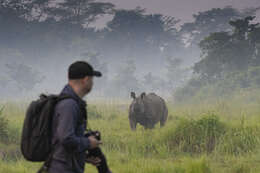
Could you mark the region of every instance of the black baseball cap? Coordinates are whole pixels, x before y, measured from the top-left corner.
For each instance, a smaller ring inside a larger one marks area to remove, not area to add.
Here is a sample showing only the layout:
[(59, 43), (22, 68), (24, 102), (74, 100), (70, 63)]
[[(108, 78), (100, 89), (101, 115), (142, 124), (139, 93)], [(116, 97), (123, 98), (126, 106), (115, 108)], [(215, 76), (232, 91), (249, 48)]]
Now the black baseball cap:
[(87, 76), (92, 76), (101, 77), (102, 75), (102, 73), (98, 71), (95, 71), (92, 66), (88, 63), (84, 61), (77, 61), (75, 62), (69, 66), (68, 73), (68, 78), (71, 79), (79, 79), (83, 78)]

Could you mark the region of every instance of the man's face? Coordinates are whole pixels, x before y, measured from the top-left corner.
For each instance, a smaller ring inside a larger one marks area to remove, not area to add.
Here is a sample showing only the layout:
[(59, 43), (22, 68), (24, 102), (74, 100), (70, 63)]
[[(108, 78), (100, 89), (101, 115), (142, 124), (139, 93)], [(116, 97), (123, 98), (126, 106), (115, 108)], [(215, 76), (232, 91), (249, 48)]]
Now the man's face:
[(92, 89), (94, 82), (93, 81), (93, 77), (91, 76), (85, 76), (87, 77), (83, 78), (83, 89), (86, 94), (88, 94)]

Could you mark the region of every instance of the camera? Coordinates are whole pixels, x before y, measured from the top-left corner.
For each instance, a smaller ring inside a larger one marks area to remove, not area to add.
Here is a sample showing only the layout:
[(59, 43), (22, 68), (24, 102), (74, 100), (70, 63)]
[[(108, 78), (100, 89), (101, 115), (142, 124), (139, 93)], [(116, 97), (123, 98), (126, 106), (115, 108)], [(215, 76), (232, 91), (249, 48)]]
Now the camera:
[[(102, 153), (100, 148), (99, 147), (97, 148), (87, 150), (87, 154), (86, 157), (94, 157), (92, 156), (96, 157), (100, 157), (103, 153)], [(94, 136), (99, 142), (101, 139), (101, 133), (99, 131), (95, 131), (89, 130), (85, 135), (85, 137)]]
[[(93, 157), (98, 157), (101, 161), (99, 166), (97, 166), (98, 172), (101, 173), (111, 173), (111, 172), (108, 167), (105, 155), (103, 153), (100, 147), (98, 147), (96, 148), (87, 150), (86, 154), (86, 158)], [(85, 137), (93, 136), (98, 140), (100, 141), (101, 139), (101, 133), (99, 131), (95, 131), (89, 130), (85, 133)]]
[(99, 131), (95, 131), (89, 130), (85, 133), (85, 137), (94, 136), (96, 139), (100, 141), (101, 139), (101, 133)]

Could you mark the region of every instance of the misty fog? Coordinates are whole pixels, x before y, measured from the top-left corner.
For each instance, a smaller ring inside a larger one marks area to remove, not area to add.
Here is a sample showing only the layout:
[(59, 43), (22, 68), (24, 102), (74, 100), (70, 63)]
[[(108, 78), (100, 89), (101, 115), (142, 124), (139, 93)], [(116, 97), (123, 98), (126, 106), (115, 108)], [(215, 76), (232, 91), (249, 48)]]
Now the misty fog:
[[(239, 10), (230, 6), (222, 8), (208, 9), (193, 15), (191, 22), (185, 22), (174, 16), (166, 16), (162, 14), (151, 14), (142, 7), (138, 7), (131, 9), (122, 9), (111, 3), (97, 3), (94, 10), (89, 12), (87, 1), (85, 5), (74, 4), (75, 6), (65, 5), (63, 1), (52, 2), (47, 0), (42, 3), (18, 2), (3, 0), (0, 3), (0, 86), (0, 97), (6, 99), (30, 98), (35, 97), (42, 93), (59, 93), (67, 81), (67, 71), (70, 64), (78, 60), (88, 61), (96, 69), (103, 73), (103, 77), (94, 79), (95, 84), (92, 93), (87, 97), (92, 98), (129, 98), (131, 90), (139, 93), (144, 92), (154, 92), (166, 98), (171, 98), (176, 89), (185, 85), (194, 74), (193, 65), (201, 59), (201, 51), (198, 45), (204, 38), (214, 32), (226, 31), (231, 32), (233, 27), (228, 24), (230, 20), (240, 19), (250, 15), (255, 15), (259, 8)], [(106, 21), (104, 28), (98, 28), (94, 23), (107, 15), (111, 17)], [(74, 12), (75, 7), (81, 7), (81, 12)], [(213, 15), (206, 18), (202, 18), (204, 14)], [(17, 5), (21, 10), (16, 10)]]

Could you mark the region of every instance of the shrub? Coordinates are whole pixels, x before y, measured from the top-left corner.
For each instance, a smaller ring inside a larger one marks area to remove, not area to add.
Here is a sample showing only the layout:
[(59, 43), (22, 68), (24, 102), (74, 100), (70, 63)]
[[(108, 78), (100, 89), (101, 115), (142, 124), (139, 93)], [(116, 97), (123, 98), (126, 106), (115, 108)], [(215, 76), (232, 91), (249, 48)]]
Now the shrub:
[(221, 122), (220, 121), (217, 116), (213, 115), (207, 115), (198, 120), (191, 120), (183, 119), (177, 126), (174, 130), (173, 132), (168, 132), (168, 142), (171, 149), (177, 148), (182, 151), (185, 152), (198, 153), (205, 152), (209, 153), (213, 151), (217, 142), (221, 135), (225, 134), (225, 125)]
[(223, 152), (228, 154), (239, 155), (237, 154), (242, 154), (254, 151), (254, 150), (257, 146), (259, 143), (259, 139), (257, 136), (257, 129), (256, 129), (252, 127), (242, 127), (238, 126), (240, 127), (231, 128), (226, 134), (221, 137), (220, 142), (217, 148), (219, 152)]

